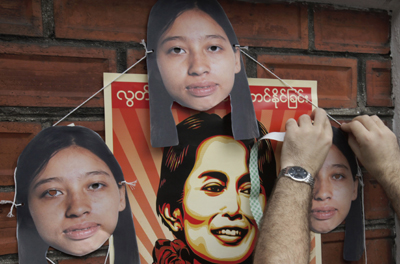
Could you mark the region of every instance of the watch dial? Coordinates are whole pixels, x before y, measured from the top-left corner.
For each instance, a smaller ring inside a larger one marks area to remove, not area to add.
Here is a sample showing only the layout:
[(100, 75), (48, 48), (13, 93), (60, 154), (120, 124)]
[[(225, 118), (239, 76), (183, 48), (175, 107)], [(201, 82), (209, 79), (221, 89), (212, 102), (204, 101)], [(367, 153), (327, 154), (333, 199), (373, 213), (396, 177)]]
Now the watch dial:
[(293, 167), (289, 169), (288, 173), (290, 173), (294, 178), (299, 179), (305, 179), (307, 177), (307, 173), (303, 168), (299, 167)]

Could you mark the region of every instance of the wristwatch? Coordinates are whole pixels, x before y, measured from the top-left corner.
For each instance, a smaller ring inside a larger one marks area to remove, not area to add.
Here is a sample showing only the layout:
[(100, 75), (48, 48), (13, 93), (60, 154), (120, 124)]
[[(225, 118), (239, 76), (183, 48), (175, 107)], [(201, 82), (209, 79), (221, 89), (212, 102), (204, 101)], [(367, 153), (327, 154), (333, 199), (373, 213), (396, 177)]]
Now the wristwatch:
[(290, 166), (281, 170), (278, 177), (285, 176), (291, 178), (291, 179), (299, 182), (303, 182), (309, 184), (313, 189), (314, 183), (314, 179), (311, 175), (311, 174), (301, 167), (297, 166)]

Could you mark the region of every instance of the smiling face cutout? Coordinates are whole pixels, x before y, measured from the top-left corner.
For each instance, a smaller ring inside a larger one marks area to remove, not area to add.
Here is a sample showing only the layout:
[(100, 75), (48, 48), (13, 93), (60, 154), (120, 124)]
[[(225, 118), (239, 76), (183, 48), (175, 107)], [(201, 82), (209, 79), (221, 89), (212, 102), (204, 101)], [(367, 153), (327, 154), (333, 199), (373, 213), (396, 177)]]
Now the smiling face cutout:
[(29, 209), (39, 234), (46, 243), (55, 248), (72, 255), (83, 256), (101, 247), (114, 231), (117, 225), (119, 212), (125, 209), (125, 186), (118, 187), (113, 175), (107, 165), (98, 157), (87, 149), (76, 146), (71, 146), (56, 153), (41, 172), (35, 178), (29, 187)]
[[(185, 183), (182, 206), (183, 212), (176, 208), (173, 213), (175, 221), (167, 221), (175, 231), (182, 229), (185, 235), (185, 240), (195, 255), (209, 261), (216, 261), (230, 263), (240, 263), (247, 259), (253, 251), (257, 229), (255, 221), (250, 210), (249, 199), (251, 186), (247, 163), (248, 151), (243, 144), (228, 136), (215, 136), (204, 141), (198, 148), (195, 164)], [(259, 198), (263, 208), (265, 206), (266, 196), (263, 186)], [(164, 211), (164, 218), (166, 212), (170, 215), (168, 206), (168, 210)]]
[(321, 233), (326, 233), (331, 231), (344, 221), (348, 214), (351, 206), (351, 202), (357, 198), (358, 180), (354, 181), (350, 166), (346, 158), (336, 146), (332, 145), (325, 161), (316, 178), (314, 187), (311, 214), (311, 228), (314, 232)]
[(184, 12), (176, 18), (172, 25), (164, 32), (159, 41), (157, 47), (157, 63), (164, 84), (169, 94), (181, 105), (200, 111), (205, 111), (217, 105), (231, 93), (235, 78), (235, 74), (241, 70), (240, 59), (240, 52), (233, 48), (225, 32), (219, 24), (207, 14), (197, 9), (193, 9)]

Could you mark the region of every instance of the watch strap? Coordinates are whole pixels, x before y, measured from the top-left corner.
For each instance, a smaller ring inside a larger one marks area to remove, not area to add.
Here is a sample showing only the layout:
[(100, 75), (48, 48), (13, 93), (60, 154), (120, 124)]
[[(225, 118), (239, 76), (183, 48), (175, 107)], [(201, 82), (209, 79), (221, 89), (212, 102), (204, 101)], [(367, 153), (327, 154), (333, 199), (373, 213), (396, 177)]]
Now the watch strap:
[(311, 174), (301, 167), (297, 166), (290, 166), (281, 170), (278, 176), (278, 178), (285, 176), (290, 178), (295, 181), (300, 182), (306, 183), (310, 185), (313, 189), (314, 183), (314, 179), (311, 175)]

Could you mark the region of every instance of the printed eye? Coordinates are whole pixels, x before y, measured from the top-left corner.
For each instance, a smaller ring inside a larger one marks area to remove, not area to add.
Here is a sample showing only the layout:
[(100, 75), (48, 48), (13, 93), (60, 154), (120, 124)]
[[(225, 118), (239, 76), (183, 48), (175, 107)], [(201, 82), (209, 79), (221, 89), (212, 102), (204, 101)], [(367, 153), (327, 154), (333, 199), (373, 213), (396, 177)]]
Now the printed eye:
[[(251, 191), (251, 184), (249, 183), (247, 183), (241, 186), (240, 187), (240, 192), (244, 194), (248, 194), (249, 195)], [(261, 188), (260, 189), (261, 191)]]
[(340, 180), (344, 178), (344, 176), (340, 174), (336, 174), (332, 175), (332, 178), (335, 180)]
[(215, 193), (222, 192), (224, 190), (225, 186), (218, 184), (209, 184), (205, 186), (200, 190), (202, 190)]
[(251, 190), (251, 188), (247, 188), (249, 189), (244, 189), (240, 191), (245, 194), (250, 194)]
[(211, 46), (210, 45), (209, 50), (213, 52), (217, 52), (217, 51), (221, 50), (221, 47), (217, 46)]
[(179, 47), (172, 47), (174, 48), (170, 49), (170, 52), (174, 54), (181, 54), (185, 53), (185, 50)]
[(61, 191), (53, 189), (49, 190), (47, 190), (44, 194), (44, 196), (49, 197), (56, 197), (63, 194)]
[(88, 189), (91, 190), (97, 190), (103, 188), (105, 185), (101, 183), (94, 183), (90, 185)]

